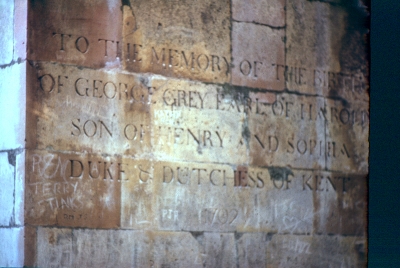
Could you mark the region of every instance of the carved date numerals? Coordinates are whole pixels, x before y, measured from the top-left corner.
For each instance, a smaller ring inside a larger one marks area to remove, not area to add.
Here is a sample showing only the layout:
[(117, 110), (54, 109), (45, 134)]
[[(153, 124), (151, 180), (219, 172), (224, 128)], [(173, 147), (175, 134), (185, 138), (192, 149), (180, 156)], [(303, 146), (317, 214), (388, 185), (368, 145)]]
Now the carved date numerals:
[(206, 208), (201, 210), (199, 214), (201, 223), (204, 224), (216, 224), (220, 225), (231, 224), (235, 221), (238, 216), (239, 212), (237, 209), (214, 208), (213, 208)]

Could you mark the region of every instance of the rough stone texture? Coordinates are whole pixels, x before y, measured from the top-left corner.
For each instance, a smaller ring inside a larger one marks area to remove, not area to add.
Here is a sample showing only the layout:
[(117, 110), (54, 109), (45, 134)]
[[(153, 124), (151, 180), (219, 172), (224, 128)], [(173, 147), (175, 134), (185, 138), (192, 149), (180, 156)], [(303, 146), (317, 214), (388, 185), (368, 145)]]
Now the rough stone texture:
[(174, 1), (150, 0), (130, 1), (130, 7), (124, 7), (124, 18), (123, 39), (124, 65), (127, 70), (138, 72), (150, 72), (169, 76), (182, 77), (210, 82), (224, 83), (230, 81), (230, 29), (231, 25), (230, 18), (230, 1), (226, 0), (218, 1), (207, 0), (203, 1), (184, 0)]
[(237, 21), (252, 22), (260, 24), (265, 24), (269, 26), (276, 27), (283, 27), (285, 24), (285, 0), (254, 0), (248, 1), (232, 0), (232, 18)]
[(290, 236), (274, 235), (268, 247), (267, 260), (267, 267), (353, 267), (365, 267), (366, 263), (365, 254), (365, 241), (356, 237), (321, 236)]
[(279, 67), (284, 65), (285, 59), (284, 29), (271, 29), (270, 27), (248, 23), (242, 23), (234, 22), (232, 26), (232, 56), (233, 60), (232, 79), (232, 84), (257, 88), (275, 90), (283, 90), (285, 87), (285, 82), (283, 78), (283, 69)]
[(131, 0), (13, 1), (9, 3), (0, 0), (0, 22), (4, 27), (0, 31), (0, 109), (2, 113), (0, 147), (0, 227), (0, 256), (0, 266), (59, 267), (364, 267), (366, 259), (366, 233), (369, 117), (368, 72), (365, 20), (366, 9), (353, 1), (262, 0), (256, 1)]
[(0, 204), (3, 204), (0, 208), (0, 226), (10, 226), (14, 225), (14, 208), (15, 174), (15, 170), (13, 164), (9, 163), (8, 156), (8, 152), (2, 152), (0, 155), (0, 181), (2, 185), (0, 188)]
[(72, 229), (61, 229), (39, 228), (37, 231), (37, 245), (32, 245), (37, 247), (37, 266), (42, 267), (73, 267), (73, 262), (72, 239)]
[(367, 177), (362, 175), (356, 175), (337, 173), (329, 173), (325, 172), (319, 173), (306, 174), (306, 188), (312, 188), (315, 192), (314, 203), (315, 219), (314, 223), (316, 228), (317, 233), (362, 236), (366, 236), (367, 216)]
[(29, 42), (28, 51), (28, 58), (31, 60), (39, 60), (64, 63), (68, 63), (95, 68), (101, 67), (118, 65), (122, 54), (121, 49), (122, 17), (121, 2), (117, 1), (100, 1), (96, 0), (86, 1), (56, 1), (29, 1), (28, 26), (28, 38)]
[[(206, 267), (214, 267), (212, 262), (221, 264), (225, 267), (235, 261), (233, 235), (221, 234), (222, 239), (217, 239), (220, 234), (203, 234), (202, 245), (189, 233), (151, 232), (137, 231), (115, 230), (73, 229), (38, 228), (38, 239), (37, 246), (38, 250), (37, 265), (43, 267), (114, 267), (203, 267), (203, 263), (210, 265)], [(225, 247), (218, 246), (220, 242), (225, 243)]]
[(368, 164), (369, 144), (368, 140), (369, 136), (369, 107), (368, 103), (357, 101), (352, 102), (348, 101), (333, 100), (327, 99), (327, 106), (330, 107), (330, 118), (327, 122), (326, 137), (327, 145), (326, 154), (327, 168), (332, 170), (362, 174), (368, 174)]
[(236, 254), (234, 234), (230, 233), (205, 233), (198, 235), (194, 235), (201, 246), (201, 250), (200, 250), (203, 262), (203, 267), (234, 267), (236, 264)]
[(266, 267), (267, 263), (266, 257), (268, 244), (271, 239), (271, 235), (263, 233), (238, 233), (234, 235), (237, 237), (236, 241), (236, 245), (238, 257), (238, 261), (239, 267), (247, 268), (258, 267)]
[(115, 71), (98, 71), (56, 64), (36, 62), (29, 69), (30, 92), (29, 115), (30, 122), (37, 122), (30, 127), (28, 142), (30, 148), (75, 151), (98, 152), (113, 154), (126, 154), (140, 156), (149, 151), (150, 139), (150, 120), (149, 105), (151, 90), (146, 84), (146, 78), (142, 77), (119, 73)]
[(243, 133), (245, 116), (242, 100), (234, 100), (235, 93), (227, 86), (217, 86), (172, 79), (151, 79), (151, 86), (156, 89), (152, 97), (153, 102), (152, 109), (152, 117), (154, 138), (153, 143), (154, 155), (159, 159), (176, 160), (183, 160), (200, 161), (230, 163), (236, 163), (240, 164), (248, 162), (246, 146), (238, 147)]
[(335, 5), (318, 1), (290, 0), (287, 2), (286, 55), (285, 73), (286, 86), (289, 90), (304, 93), (345, 98), (346, 99), (359, 99), (368, 100), (367, 90), (368, 86), (367, 78), (368, 74), (366, 42), (363, 36), (366, 32), (362, 25), (363, 17), (367, 16), (360, 6), (357, 10), (352, 4), (344, 5)]
[(24, 239), (24, 228), (0, 228), (0, 267), (22, 267), (24, 264), (24, 254), (23, 250), (24, 246), (23, 247)]
[[(222, 165), (185, 163), (157, 162), (154, 167), (154, 176), (155, 180), (154, 191), (156, 199), (154, 203), (158, 205), (158, 212), (160, 216), (160, 228), (163, 229), (203, 231), (234, 230), (239, 211), (233, 195), (233, 170), (228, 166)], [(204, 198), (206, 193), (209, 198)]]
[[(142, 160), (137, 161), (131, 161), (129, 180), (124, 181), (121, 187), (121, 228), (144, 229), (150, 230), (157, 228), (157, 220), (160, 215), (158, 214), (157, 207), (154, 203), (156, 196), (154, 192), (154, 184), (159, 182), (155, 180), (153, 173), (154, 167), (152, 161)], [(172, 214), (169, 218), (173, 219)]]
[(33, 226), (26, 225), (24, 228), (24, 266), (27, 267), (34, 267), (36, 266), (37, 254), (37, 228)]
[(324, 115), (325, 103), (324, 98), (300, 96), (289, 94), (278, 94), (274, 103), (258, 101), (258, 110), (249, 116), (249, 135), (250, 157), (252, 165), (271, 166), (284, 166), (288, 165), (294, 168), (305, 168), (320, 169), (326, 167), (325, 159), (326, 149), (324, 127), (325, 129), (325, 119)]
[(128, 179), (126, 175), (130, 172), (124, 167), (128, 167), (120, 157), (115, 157), (85, 154), (77, 154), (53, 153), (45, 151), (28, 151), (26, 163), (25, 216), (26, 223), (37, 225), (50, 225), (105, 228), (117, 228), (120, 224), (120, 201), (121, 181)]
[[(364, 235), (366, 223), (365, 209), (366, 205), (366, 177), (337, 173), (300, 171), (277, 167), (267, 169), (253, 168), (245, 169), (238, 167), (235, 171), (224, 165), (191, 165), (187, 163), (173, 163), (163, 162), (154, 164), (142, 162), (137, 165), (135, 180), (123, 184), (122, 193), (122, 226), (126, 228), (203, 231), (203, 230), (238, 231), (242, 232), (259, 230), (282, 233), (311, 234), (316, 223), (317, 232), (331, 234)], [(202, 199), (206, 195), (212, 196), (212, 199)], [(226, 182), (224, 187), (224, 177)]]

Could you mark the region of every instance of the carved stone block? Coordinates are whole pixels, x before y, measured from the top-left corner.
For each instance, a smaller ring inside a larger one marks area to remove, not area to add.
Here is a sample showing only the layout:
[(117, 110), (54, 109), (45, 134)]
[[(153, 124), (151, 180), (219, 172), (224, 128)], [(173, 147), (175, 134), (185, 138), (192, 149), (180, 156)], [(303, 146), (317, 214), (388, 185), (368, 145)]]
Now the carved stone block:
[(317, 97), (298, 96), (291, 94), (278, 94), (273, 102), (263, 101), (258, 100), (256, 112), (249, 116), (249, 132), (250, 162), (252, 165), (267, 166), (289, 166), (295, 168), (305, 168), (320, 169), (325, 167), (325, 153), (326, 149), (324, 127), (325, 129), (325, 99)]
[(115, 228), (120, 226), (120, 210), (121, 182), (128, 180), (129, 166), (121, 157), (116, 157), (100, 155), (68, 153), (59, 153), (35, 150), (27, 152), (25, 204), (25, 219), (27, 223), (35, 225), (53, 225), (100, 228)]
[(175, 77), (181, 77), (209, 82), (223, 83), (230, 82), (230, 30), (231, 25), (230, 18), (230, 2), (226, 0), (220, 1), (199, 1), (181, 0), (172, 2), (156, 0), (147, 1), (130, 1), (130, 7), (125, 7), (124, 12), (123, 39), (123, 53), (124, 66), (127, 70), (135, 72), (150, 72)]
[(142, 155), (149, 151), (151, 135), (150, 130), (150, 99), (151, 89), (147, 87), (144, 77), (119, 73), (112, 71), (97, 71), (89, 69), (49, 63), (36, 62), (29, 69), (30, 92), (29, 121), (31, 125), (28, 138), (28, 143), (31, 148), (74, 151), (98, 152), (112, 154), (119, 154)]
[(368, 174), (369, 136), (369, 107), (368, 103), (360, 101), (352, 101), (327, 99), (326, 102), (329, 109), (329, 117), (327, 121), (326, 136), (326, 154), (327, 168), (331, 170), (362, 174)]
[(232, 0), (232, 16), (233, 20), (245, 22), (253, 22), (257, 24), (262, 24), (274, 27), (281, 27), (285, 26), (285, 1), (281, 0), (252, 0), (248, 1)]
[(354, 237), (320, 236), (306, 236), (274, 235), (268, 247), (267, 260), (267, 266), (270, 267), (317, 267), (325, 266), (342, 267), (365, 267), (366, 263), (365, 254), (365, 241)]
[(348, 100), (355, 99), (368, 100), (368, 75), (366, 42), (362, 36), (367, 32), (361, 27), (351, 27), (351, 17), (360, 16), (367, 16), (360, 10), (348, 10), (343, 6), (319, 1), (289, 0), (287, 4), (286, 52), (286, 61), (284, 68), (286, 86), (289, 90), (302, 93), (344, 98)]
[(283, 72), (280, 66), (284, 65), (285, 59), (285, 52), (284, 35), (285, 33), (283, 29), (275, 29), (265, 26), (242, 22), (233, 22), (232, 29), (232, 56), (233, 60), (232, 79), (232, 84), (242, 86), (264, 89), (277, 90), (283, 90), (285, 87), (285, 82), (283, 78)]

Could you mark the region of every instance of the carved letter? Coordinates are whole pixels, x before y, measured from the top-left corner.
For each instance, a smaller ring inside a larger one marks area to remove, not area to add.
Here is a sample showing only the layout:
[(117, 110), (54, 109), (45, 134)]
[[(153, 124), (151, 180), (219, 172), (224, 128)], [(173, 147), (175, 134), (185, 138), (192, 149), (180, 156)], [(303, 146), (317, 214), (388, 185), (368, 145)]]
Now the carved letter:
[[(113, 99), (116, 96), (117, 92), (117, 88), (115, 84), (112, 82), (110, 81), (106, 83), (103, 88), (104, 95), (109, 99)], [(109, 88), (112, 92), (113, 90), (113, 95), (111, 96), (109, 96), (107, 92), (108, 92), (110, 91), (106, 89)], [(108, 88), (107, 85), (110, 85)]]
[[(87, 52), (89, 48), (89, 43), (87, 39), (85, 37), (81, 36), (77, 38), (75, 44), (76, 49), (80, 52), (83, 53), (83, 54)], [(80, 40), (82, 40), (83, 38), (83, 42), (80, 42)]]
[[(137, 130), (136, 126), (132, 124), (128, 124), (124, 129), (124, 133), (125, 137), (129, 140), (134, 140), (136, 136)], [(127, 132), (127, 130), (129, 126), (131, 130), (133, 126), (133, 134), (129, 135), (129, 138)]]
[(53, 37), (59, 35), (60, 35), (61, 39), (61, 44), (60, 51), (65, 51), (64, 48), (64, 36), (66, 36), (70, 38), (71, 36), (72, 35), (65, 34), (61, 34), (53, 33)]
[[(81, 131), (78, 125), (73, 122), (75, 121), (72, 121), (72, 125), (78, 130), (78, 132), (76, 135), (75, 133), (71, 131), (71, 135), (75, 136), (79, 136), (81, 133)], [(75, 119), (79, 122), (77, 123), (80, 123), (80, 119)]]
[(154, 58), (156, 59), (156, 63), (158, 64), (162, 63), (162, 65), (165, 69), (166, 68), (165, 59), (165, 48), (162, 48), (161, 56), (159, 58), (156, 51), (154, 47), (152, 47), (152, 56), (151, 63), (154, 64)]
[[(70, 178), (76, 178), (81, 177), (83, 173), (84, 167), (81, 161), (77, 160), (70, 160), (71, 168)], [(77, 169), (78, 171), (80, 167), (80, 171), (76, 172), (75, 168), (73, 167), (75, 166), (74, 163), (78, 163), (79, 164), (79, 168)], [(77, 175), (75, 174), (78, 173)]]
[[(221, 69), (219, 65), (219, 57), (215, 55), (211, 55), (212, 59), (212, 70), (214, 73), (214, 67), (215, 63), (218, 69), (219, 72)], [(214, 62), (214, 60), (215, 59), (218, 61)]]
[[(206, 71), (208, 69), (209, 65), (209, 60), (208, 56), (204, 55), (205, 54), (200, 54), (197, 58), (197, 64), (199, 68), (200, 69), (204, 71)], [(206, 64), (204, 68), (201, 67), (201, 62), (200, 58), (203, 56), (205, 58)]]
[(44, 92), (49, 93), (53, 91), (55, 84), (55, 80), (51, 74), (46, 74), (40, 77), (39, 78), (40, 83), (40, 87)]
[[(85, 93), (81, 93), (78, 88), (78, 85), (79, 81), (83, 80), (87, 82), (85, 83), (88, 83), (88, 80), (83, 78), (78, 78), (75, 83), (75, 90), (77, 94), (81, 96), (85, 96)], [(87, 96), (87, 93), (89, 89), (89, 88), (86, 87), (85, 90)]]
[[(165, 183), (169, 183), (173, 180), (174, 174), (173, 170), (168, 166), (164, 166), (163, 169), (163, 182)], [(166, 171), (168, 168), (169, 169), (170, 177), (168, 181), (168, 179)]]
[[(84, 132), (87, 137), (92, 137), (96, 134), (97, 130), (97, 126), (95, 122), (91, 120), (88, 120), (84, 123), (83, 128)], [(93, 132), (92, 134), (88, 134), (88, 132), (87, 127), (86, 127), (89, 122), (91, 122), (93, 125)]]
[(112, 133), (111, 132), (104, 123), (103, 121), (100, 121), (100, 137), (102, 137), (102, 131), (103, 127), (104, 127), (110, 136), (111, 137), (112, 137)]
[(240, 71), (243, 75), (248, 76), (251, 72), (252, 67), (250, 62), (246, 60), (243, 60), (240, 64), (239, 66), (240, 70)]

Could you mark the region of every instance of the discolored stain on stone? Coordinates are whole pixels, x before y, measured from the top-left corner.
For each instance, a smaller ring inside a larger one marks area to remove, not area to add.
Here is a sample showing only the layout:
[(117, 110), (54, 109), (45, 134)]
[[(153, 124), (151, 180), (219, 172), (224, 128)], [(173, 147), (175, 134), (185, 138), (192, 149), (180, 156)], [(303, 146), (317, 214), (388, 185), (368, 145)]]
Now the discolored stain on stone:
[(29, 99), (29, 117), (32, 127), (28, 135), (27, 141), (30, 148), (76, 151), (97, 152), (112, 154), (144, 155), (150, 151), (151, 126), (149, 113), (150, 109), (151, 89), (146, 86), (145, 78), (135, 75), (129, 75), (111, 71), (97, 71), (86, 68), (80, 68), (52, 63), (35, 62), (33, 66), (29, 68), (30, 93), (33, 97)]
[(159, 79), (155, 78), (150, 81), (152, 87), (156, 89), (152, 96), (153, 104), (151, 110), (154, 136), (152, 142), (153, 153), (158, 159), (173, 160), (187, 160), (189, 155), (192, 160), (203, 162), (244, 163), (248, 161), (247, 147), (242, 140), (241, 130), (245, 124), (245, 119), (248, 109), (247, 100), (250, 100), (246, 93), (218, 86), (176, 79)]
[[(9, 26), (0, 39), (14, 39), (0, 53), (0, 71), (5, 78), (0, 86), (14, 88), (0, 93), (6, 105), (0, 125), (6, 130), (0, 146), (1, 176), (6, 178), (0, 199), (8, 205), (0, 219), (6, 241), (19, 240), (10, 247), (15, 260), (25, 259), (24, 265), (31, 267), (360, 267), (366, 266), (367, 186), (369, 146), (369, 78), (365, 21), (367, 14), (361, 0), (327, 0), (237, 0), (205, 1), (183, 0), (115, 0), (61, 1), (36, 0), (5, 7), (7, 12), (0, 20)], [(0, 265), (11, 266), (9, 260), (1, 257)]]
[(281, 66), (285, 65), (285, 52), (284, 35), (285, 33), (283, 29), (273, 29), (267, 26), (245, 23), (233, 22), (232, 29), (232, 56), (233, 60), (232, 79), (232, 84), (236, 85), (245, 86), (262, 89), (277, 90), (282, 91), (285, 87), (285, 83), (283, 77), (283, 72)]
[(250, 140), (250, 165), (279, 167), (288, 166), (292, 168), (308, 168), (319, 169), (325, 167), (325, 127), (326, 121), (329, 117), (324, 99), (319, 97), (309, 97), (290, 94), (277, 94), (274, 103), (258, 100), (256, 112), (249, 115), (249, 127), (251, 135)]
[(182, 77), (201, 81), (222, 83), (230, 81), (230, 60), (231, 56), (230, 49), (230, 6), (229, 1), (204, 1), (198, 2), (183, 0), (171, 2), (154, 0), (150, 1), (131, 1), (132, 12), (128, 11), (124, 12), (124, 22), (135, 18), (137, 31), (128, 31), (129, 25), (124, 24), (123, 35), (123, 61), (125, 69), (134, 72), (150, 72), (172, 77)]
[(285, 1), (281, 0), (252, 0), (248, 1), (232, 0), (232, 18), (237, 21), (250, 22), (267, 25), (273, 27), (285, 27)]
[(275, 235), (268, 246), (267, 253), (267, 267), (297, 267), (314, 266), (318, 267), (322, 266), (327, 267), (365, 267), (366, 263), (366, 259), (360, 259), (358, 249), (360, 244), (365, 244), (365, 239), (358, 237), (318, 236), (289, 236)]
[(101, 68), (107, 66), (118, 66), (122, 55), (121, 53), (122, 14), (119, 1), (83, 1), (76, 0), (72, 1), (29, 1), (28, 24), (28, 59), (33, 60), (47, 61), (74, 64), (87, 67), (96, 68)]
[(120, 226), (120, 209), (121, 183), (129, 179), (129, 166), (126, 161), (118, 157), (70, 153), (52, 153), (45, 151), (28, 151), (26, 158), (26, 178), (25, 183), (26, 187), (25, 194), (25, 221), (31, 225), (65, 226), (101, 228), (115, 228)]
[(236, 245), (238, 257), (238, 266), (243, 268), (260, 267), (266, 267), (267, 263), (267, 259), (266, 257), (267, 253), (267, 249), (270, 242), (270, 239), (267, 234), (263, 233), (245, 233), (236, 241)]
[[(37, 266), (42, 267), (48, 267), (62, 265), (68, 267), (149, 267), (153, 266), (158, 267), (203, 267), (203, 261), (204, 255), (200, 254), (200, 249), (197, 242), (189, 233), (181, 232), (151, 232), (127, 230), (107, 230), (85, 229), (45, 228), (40, 227), (38, 230), (38, 240), (37, 244), (38, 250)], [(51, 237), (55, 237), (55, 243), (51, 244), (47, 241)], [(213, 257), (218, 261), (218, 257), (214, 255)]]
[(327, 122), (326, 132), (327, 150), (326, 148), (327, 169), (334, 170), (345, 172), (364, 174), (368, 174), (369, 136), (369, 123), (370, 125), (369, 104), (360, 101), (344, 102), (338, 100), (326, 100), (327, 104), (330, 108), (330, 118)]
[(315, 213), (315, 229), (318, 234), (331, 234), (342, 235), (365, 236), (367, 231), (367, 215), (366, 211), (367, 205), (367, 177), (364, 175), (333, 173), (324, 172), (319, 174), (313, 171), (313, 174), (305, 174), (307, 186), (311, 186), (315, 192), (314, 199)]
[(290, 175), (294, 176), (293, 171), (288, 168), (272, 167), (268, 167), (268, 169), (271, 179), (273, 180), (288, 181), (288, 179), (289, 175)]
[[(359, 23), (366, 20), (357, 15), (361, 12), (357, 10), (349, 13), (346, 6), (352, 1), (348, 1), (345, 5), (333, 5), (329, 3), (317, 1), (291, 0), (287, 2), (286, 54), (285, 75), (286, 87), (291, 91), (335, 97), (340, 97), (350, 100), (368, 100), (368, 72), (365, 39), (365, 28), (359, 26), (354, 29), (355, 21)], [(353, 22), (353, 16), (357, 17)]]

